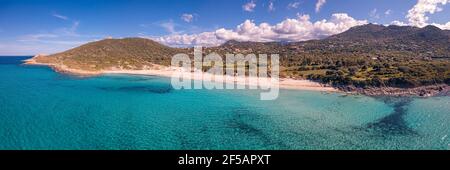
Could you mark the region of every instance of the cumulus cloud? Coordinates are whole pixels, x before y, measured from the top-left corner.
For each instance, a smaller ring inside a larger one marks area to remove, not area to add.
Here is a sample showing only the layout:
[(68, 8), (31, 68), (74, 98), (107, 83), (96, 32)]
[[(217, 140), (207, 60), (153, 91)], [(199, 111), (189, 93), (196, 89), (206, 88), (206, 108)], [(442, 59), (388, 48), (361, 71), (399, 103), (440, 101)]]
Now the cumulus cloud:
[(434, 14), (434, 13), (442, 11), (441, 5), (446, 5), (450, 0), (418, 0), (418, 1), (413, 8), (409, 10), (407, 15), (406, 17), (408, 20), (410, 25), (419, 27), (423, 27), (427, 25), (434, 25), (439, 27), (442, 29), (450, 29), (450, 22), (449, 22), (445, 24), (438, 24), (434, 23), (430, 24), (428, 22), (429, 18), (426, 14)]
[(319, 12), (321, 8), (326, 2), (326, 0), (318, 0), (315, 6), (315, 11), (318, 12)]
[(354, 26), (366, 24), (369, 23), (365, 20), (357, 20), (345, 13), (337, 13), (332, 15), (329, 20), (325, 20), (325, 19), (314, 22), (310, 21), (310, 15), (302, 15), (298, 14), (296, 18), (289, 18), (284, 20), (279, 23), (272, 25), (265, 23), (256, 24), (253, 20), (246, 20), (234, 29), (229, 29), (221, 28), (215, 31), (200, 33), (201, 34), (181, 35), (171, 35), (155, 38), (151, 38), (153, 39), (167, 45), (176, 46), (191, 46), (195, 45), (214, 46), (229, 40), (262, 42), (285, 41), (301, 41), (315, 39), (320, 39), (332, 35), (343, 32)]
[(181, 19), (184, 21), (189, 23), (193, 21), (194, 17), (194, 15), (185, 13), (186, 14), (182, 14)]
[(243, 10), (249, 12), (253, 12), (255, 7), (256, 7), (256, 5), (254, 1), (253, 0), (247, 3), (242, 6)]
[(297, 2), (292, 2), (288, 4), (288, 9), (296, 9), (300, 6), (300, 2), (296, 1)]

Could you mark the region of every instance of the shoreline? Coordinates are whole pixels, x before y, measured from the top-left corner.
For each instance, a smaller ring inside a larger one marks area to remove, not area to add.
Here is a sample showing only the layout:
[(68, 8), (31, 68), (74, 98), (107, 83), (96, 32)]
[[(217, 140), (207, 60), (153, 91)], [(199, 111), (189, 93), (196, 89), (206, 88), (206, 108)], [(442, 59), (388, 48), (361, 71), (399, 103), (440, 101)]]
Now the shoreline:
[[(444, 96), (450, 96), (450, 86), (443, 84), (424, 86), (412, 88), (382, 87), (373, 87), (363, 88), (351, 86), (347, 86), (333, 87), (309, 80), (300, 80), (288, 78), (279, 78), (278, 86), (280, 89), (301, 90), (311, 91), (332, 92), (350, 94), (356, 95), (377, 96), (406, 97), (421, 97)], [(137, 70), (132, 70), (116, 69), (97, 71), (90, 71), (68, 68), (67, 66), (59, 64), (39, 63), (33, 57), (24, 61), (24, 65), (38, 65), (47, 66), (60, 73), (68, 74), (85, 77), (92, 76), (96, 76), (108, 74), (146, 75), (157, 76), (171, 78), (174, 73), (180, 73), (180, 68), (176, 68), (158, 65), (154, 65), (153, 69)], [(256, 86), (258, 89), (258, 77), (236, 77), (224, 75), (215, 75), (215, 80), (219, 79), (223, 83), (233, 82), (235, 84), (241, 85)], [(190, 80), (201, 80), (207, 82), (213, 82), (210, 80), (205, 80), (205, 76), (211, 76), (211, 74), (203, 72), (199, 74), (195, 72), (191, 72)], [(270, 78), (261, 78), (262, 82), (270, 82)], [(272, 88), (274, 84), (263, 84), (264, 87), (270, 86)]]
[[(58, 64), (40, 63), (34, 60), (34, 57), (23, 61), (25, 65), (37, 65), (46, 66), (50, 67), (57, 72), (62, 73), (75, 75), (80, 76), (97, 76), (107, 74), (117, 74), (140, 75), (148, 75), (165, 77), (170, 78), (176, 73), (180, 73), (180, 68), (176, 68), (156, 65), (157, 69), (135, 70), (130, 70), (116, 69), (97, 71), (88, 71), (76, 69), (71, 69), (64, 65)], [(304, 90), (311, 91), (334, 92), (344, 92), (334, 87), (324, 85), (320, 83), (307, 80), (299, 80), (287, 78), (280, 78), (278, 84), (280, 89)], [(236, 84), (241, 85), (258, 86), (258, 82), (257, 77), (236, 77), (224, 75), (215, 75), (214, 78), (215, 80), (219, 80), (219, 82), (226, 83), (230, 80)], [(197, 72), (192, 72), (190, 80), (200, 80), (212, 82), (209, 80), (205, 80), (204, 76), (211, 76), (211, 74), (202, 72), (201, 74), (195, 73)], [(273, 87), (273, 83), (267, 84), (271, 78), (261, 78), (258, 80), (262, 80), (264, 86), (268, 86)], [(257, 83), (250, 83), (255, 82)]]
[(376, 87), (360, 88), (352, 86), (348, 86), (338, 87), (341, 91), (346, 92), (361, 94), (369, 96), (380, 96), (403, 97), (422, 97), (445, 96), (450, 96), (450, 86), (449, 86), (445, 84), (437, 84), (435, 85), (430, 85), (411, 88), (386, 87)]

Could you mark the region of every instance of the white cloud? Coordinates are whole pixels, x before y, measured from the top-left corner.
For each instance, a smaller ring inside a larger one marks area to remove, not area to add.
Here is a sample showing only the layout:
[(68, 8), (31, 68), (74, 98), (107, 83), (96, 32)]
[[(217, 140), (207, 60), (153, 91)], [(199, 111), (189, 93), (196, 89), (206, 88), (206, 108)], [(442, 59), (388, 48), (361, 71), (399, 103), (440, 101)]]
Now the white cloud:
[(147, 28), (151, 26), (153, 24), (139, 24), (140, 27)]
[(318, 12), (319, 12), (321, 8), (326, 2), (326, 0), (318, 0), (315, 6), (315, 11)]
[(85, 41), (79, 40), (81, 41), (73, 40), (41, 40), (37, 41), (33, 41), (21, 42), (23, 41), (16, 42), (0, 43), (0, 55), (26, 55), (47, 54), (51, 54), (73, 48), (86, 43), (91, 42), (90, 40)]
[(275, 9), (273, 1), (271, 1), (269, 2), (268, 11), (275, 11)]
[(60, 19), (64, 20), (68, 20), (69, 18), (66, 16), (55, 13), (51, 16), (53, 16)]
[(255, 7), (256, 7), (256, 5), (254, 1), (253, 0), (247, 3), (242, 6), (243, 10), (249, 12), (253, 12)]
[(181, 32), (177, 32), (175, 28), (177, 24), (175, 24), (172, 20), (168, 20), (170, 21), (160, 23), (159, 26), (164, 28), (168, 33), (173, 34), (178, 34)]
[(384, 14), (387, 15), (389, 15), (393, 12), (391, 11), (393, 10), (390, 9), (386, 10)]
[(366, 24), (369, 23), (365, 20), (357, 20), (344, 13), (337, 13), (332, 15), (329, 20), (321, 20), (314, 22), (310, 21), (309, 15), (297, 15), (297, 18), (288, 18), (274, 25), (271, 25), (267, 23), (260, 23), (258, 26), (253, 20), (247, 20), (240, 24), (234, 29), (228, 29), (222, 28), (215, 31), (200, 33), (202, 34), (180, 35), (171, 35), (155, 38), (151, 38), (153, 39), (167, 45), (176, 46), (186, 46), (199, 45), (212, 46), (217, 45), (229, 40), (262, 42), (283, 41), (300, 41), (323, 38), (332, 35), (343, 32), (354, 26)]
[(401, 21), (395, 20), (390, 23), (392, 25), (402, 26), (406, 26), (409, 25)]
[(70, 27), (66, 27), (57, 29), (54, 30), (49, 33), (40, 33), (24, 35), (19, 37), (18, 40), (19, 41), (26, 42), (30, 42), (32, 41), (37, 42), (41, 42), (45, 41), (50, 42), (50, 40), (54, 42), (56, 38), (74, 38), (82, 36), (78, 34), (77, 31), (79, 24), (78, 20), (77, 22), (76, 20)]
[[(418, 0), (416, 4), (409, 10), (407, 15), (406, 16), (407, 22), (406, 22), (395, 20), (390, 23), (391, 25), (406, 26), (424, 27), (428, 25), (433, 25), (440, 28), (441, 29), (450, 30), (450, 22), (448, 22), (443, 24), (437, 23), (428, 23), (429, 19), (428, 14), (432, 14), (443, 11), (443, 9), (440, 5), (445, 5), (450, 2), (450, 0)], [(393, 12), (391, 10), (387, 10), (384, 15), (389, 15)]]
[(198, 45), (207, 46), (214, 46), (219, 45), (224, 42), (223, 41), (216, 38), (215, 32), (204, 32), (202, 33), (197, 34), (193, 34), (187, 35), (189, 34), (175, 35), (170, 35), (159, 37), (140, 36), (143, 38), (148, 38), (162, 43), (170, 46), (181, 47)]
[(22, 36), (20, 36), (18, 40), (21, 41), (37, 41), (43, 38), (55, 38), (59, 37), (58, 35), (50, 33), (40, 33), (36, 34), (30, 34)]
[(72, 26), (67, 28), (68, 27), (60, 29), (56, 31), (56, 32), (65, 36), (72, 36), (76, 37), (80, 36), (77, 32), (77, 30), (79, 26), (80, 22), (78, 21), (74, 21), (72, 24)]
[(104, 37), (105, 36), (89, 35), (82, 35), (77, 32), (80, 22), (78, 21), (73, 21), (71, 25), (61, 28), (54, 29), (50, 31), (44, 31), (37, 33), (18, 36), (15, 41), (9, 41), (0, 46), (0, 55), (30, 55), (42, 53), (47, 54), (51, 54), (69, 49), (92, 41), (99, 38)]
[(0, 55), (22, 55), (47, 54), (51, 54), (62, 51), (96, 40), (101, 39), (106, 36), (100, 35), (90, 35), (77, 33), (80, 26), (80, 22), (76, 20), (70, 19), (68, 17), (56, 14), (52, 15), (53, 16), (65, 20), (70, 21), (71, 24), (64, 27), (58, 28), (53, 29), (48, 31), (44, 30), (36, 33), (21, 35), (16, 38), (12, 41), (0, 42)]
[(369, 14), (370, 18), (375, 19), (379, 19), (380, 17), (380, 15), (378, 13), (376, 8), (375, 8), (369, 12)]
[[(426, 14), (433, 14), (437, 12), (439, 12), (443, 10), (440, 6), (441, 5), (446, 5), (450, 0), (418, 0), (418, 1), (413, 8), (409, 10), (407, 15), (406, 17), (408, 20), (410, 25), (419, 27), (423, 27), (427, 25), (430, 25), (428, 22), (429, 18)], [(449, 22), (445, 24), (440, 24), (432, 23), (431, 25), (435, 25), (443, 29), (450, 29), (450, 22)]]
[(300, 2), (296, 1), (297, 2), (292, 2), (288, 4), (288, 9), (296, 9), (300, 6)]
[(80, 23), (79, 21), (75, 20), (69, 19), (69, 17), (59, 14), (55, 13), (51, 16), (64, 20), (73, 22), (71, 23), (73, 24), (69, 27), (66, 27), (58, 29), (54, 31), (53, 30), (54, 34), (55, 34), (63, 36), (71, 36), (76, 37), (80, 36), (77, 32), (78, 27)]
[(194, 15), (185, 13), (186, 14), (182, 14), (181, 19), (184, 21), (189, 23), (193, 21), (194, 17)]
[(49, 33), (41, 33), (24, 35), (18, 37), (16, 41), (9, 41), (0, 46), (0, 55), (24, 55), (47, 54), (51, 54), (69, 49), (84, 44), (93, 40), (93, 37), (89, 36), (84, 36), (74, 37), (61, 33), (57, 31), (57, 30)]
[(432, 23), (431, 25), (438, 27), (441, 29), (450, 30), (450, 22), (448, 22), (444, 24)]

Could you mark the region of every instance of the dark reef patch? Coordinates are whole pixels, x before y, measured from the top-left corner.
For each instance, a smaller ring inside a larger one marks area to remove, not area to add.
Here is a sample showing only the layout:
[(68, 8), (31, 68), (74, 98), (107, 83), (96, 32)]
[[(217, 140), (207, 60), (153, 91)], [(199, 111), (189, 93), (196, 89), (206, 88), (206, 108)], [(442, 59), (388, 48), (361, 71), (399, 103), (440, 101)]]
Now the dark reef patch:
[(143, 85), (145, 86), (136, 86), (122, 87), (118, 88), (118, 90), (125, 91), (131, 91), (142, 92), (159, 93), (168, 93), (173, 89), (169, 86), (161, 86), (157, 87), (151, 86), (147, 86)]
[(240, 108), (233, 108), (232, 111), (232, 118), (225, 124), (230, 128), (238, 130), (238, 132), (243, 133), (247, 136), (250, 137), (256, 138), (263, 142), (265, 147), (272, 148), (283, 148), (288, 149), (289, 147), (281, 141), (278, 140), (266, 134), (263, 130), (259, 128), (254, 125), (255, 123), (262, 124), (267, 123), (265, 119), (259, 114), (246, 108), (238, 107)]
[(388, 135), (417, 135), (417, 132), (410, 128), (404, 118), (407, 114), (407, 107), (411, 102), (413, 98), (405, 97), (398, 97), (400, 98), (392, 97), (384, 97), (379, 99), (383, 100), (387, 104), (392, 105), (394, 111), (390, 114), (374, 122), (367, 124), (363, 129), (371, 130), (377, 132), (383, 136)]
[(71, 74), (62, 74), (58, 73), (55, 77), (54, 79), (57, 80), (81, 80), (90, 79), (94, 77), (92, 76), (83, 76)]
[(122, 81), (123, 80), (133, 82), (143, 82), (156, 79), (157, 78), (156, 76), (148, 75), (134, 75), (130, 76), (108, 76), (108, 79), (118, 80)]
[(134, 86), (116, 87), (97, 87), (102, 90), (113, 91), (136, 92), (155, 93), (160, 94), (169, 93), (173, 90), (172, 86), (168, 85), (163, 86), (145, 85), (137, 85), (139, 86)]

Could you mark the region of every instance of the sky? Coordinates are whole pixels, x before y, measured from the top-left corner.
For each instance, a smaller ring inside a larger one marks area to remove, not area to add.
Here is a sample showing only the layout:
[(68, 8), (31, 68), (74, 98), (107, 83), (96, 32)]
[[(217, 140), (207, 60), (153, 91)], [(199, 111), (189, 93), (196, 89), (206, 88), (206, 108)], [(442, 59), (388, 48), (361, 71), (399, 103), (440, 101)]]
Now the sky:
[(214, 46), (230, 40), (267, 42), (276, 41), (301, 41), (322, 38), (345, 31), (351, 27), (371, 23), (386, 25), (405, 25), (421, 27), (428, 25), (434, 25), (442, 29), (450, 29), (450, 0), (299, 0), (57, 0), (0, 0), (0, 56), (21, 55), (50, 54), (67, 50), (88, 42), (96, 41), (107, 38), (141, 37), (148, 38), (173, 47), (182, 47), (199, 45), (206, 46)]

